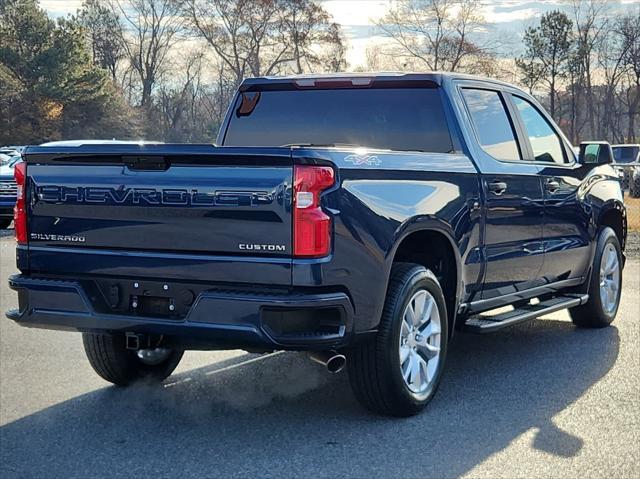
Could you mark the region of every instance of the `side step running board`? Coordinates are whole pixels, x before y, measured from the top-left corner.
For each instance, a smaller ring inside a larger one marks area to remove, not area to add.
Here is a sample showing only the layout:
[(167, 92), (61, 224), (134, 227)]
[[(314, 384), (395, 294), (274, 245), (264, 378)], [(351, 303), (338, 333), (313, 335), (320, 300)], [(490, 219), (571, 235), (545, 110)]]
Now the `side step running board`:
[(588, 295), (577, 295), (566, 294), (568, 295), (558, 296), (539, 303), (526, 306), (492, 316), (484, 315), (473, 316), (466, 321), (463, 328), (464, 331), (476, 333), (490, 333), (512, 325), (520, 323), (554, 312), (584, 304), (588, 301)]

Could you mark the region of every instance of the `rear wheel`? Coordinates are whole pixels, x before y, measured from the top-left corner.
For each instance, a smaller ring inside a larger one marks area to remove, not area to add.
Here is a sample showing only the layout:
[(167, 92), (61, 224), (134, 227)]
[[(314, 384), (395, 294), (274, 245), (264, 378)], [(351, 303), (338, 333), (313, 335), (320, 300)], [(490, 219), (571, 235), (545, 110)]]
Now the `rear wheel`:
[(600, 328), (610, 325), (617, 313), (621, 294), (622, 270), (622, 255), (619, 242), (613, 230), (608, 227), (600, 229), (588, 291), (589, 295), (589, 301), (583, 305), (570, 309), (570, 313), (573, 323), (579, 327)]
[(10, 225), (12, 221), (12, 219), (10, 219), (0, 218), (0, 229), (7, 229)]
[(167, 378), (175, 369), (181, 360), (183, 352), (160, 347), (136, 350), (126, 349), (125, 335), (121, 334), (105, 334), (83, 333), (83, 342), (86, 354), (89, 362), (97, 374), (107, 381), (120, 386), (125, 386), (137, 381), (142, 381), (160, 382)]
[(448, 333), (445, 300), (440, 286), (433, 273), (420, 265), (408, 263), (397, 263), (393, 267), (379, 330), (375, 339), (359, 346), (350, 353), (348, 366), (350, 381), (357, 399), (367, 408), (376, 413), (397, 416), (409, 416), (420, 412), (432, 398), (438, 387), (446, 356)]

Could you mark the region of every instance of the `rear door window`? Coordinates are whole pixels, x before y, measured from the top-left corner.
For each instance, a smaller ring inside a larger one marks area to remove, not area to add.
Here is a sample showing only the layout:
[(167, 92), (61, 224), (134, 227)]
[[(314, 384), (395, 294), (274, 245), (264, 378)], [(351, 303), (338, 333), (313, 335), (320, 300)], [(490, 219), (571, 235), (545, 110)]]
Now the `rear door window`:
[(497, 159), (511, 161), (521, 159), (515, 133), (503, 101), (498, 91), (464, 88), (462, 92), (473, 122), (479, 143), (488, 154)]

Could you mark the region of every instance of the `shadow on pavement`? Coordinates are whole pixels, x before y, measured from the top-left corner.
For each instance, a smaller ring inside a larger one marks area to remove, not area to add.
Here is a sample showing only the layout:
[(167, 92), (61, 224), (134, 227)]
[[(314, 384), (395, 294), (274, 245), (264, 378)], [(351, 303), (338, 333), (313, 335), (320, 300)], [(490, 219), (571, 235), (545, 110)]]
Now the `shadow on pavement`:
[(0, 468), (10, 475), (29, 476), (179, 476), (355, 476), (452, 477), (461, 475), (499, 451), (530, 428), (539, 429), (532, 447), (562, 457), (572, 457), (580, 451), (584, 441), (555, 427), (553, 417), (575, 401), (613, 366), (619, 351), (618, 329), (576, 330), (568, 321), (538, 320), (489, 336), (457, 335), (450, 349), (447, 368), (439, 392), (425, 413), (407, 420), (376, 417), (362, 410), (352, 397), (346, 373), (332, 377), (298, 353), (283, 353), (242, 362), (232, 360), (172, 376), (162, 388), (142, 385), (127, 389), (107, 387), (45, 409), (0, 428), (1, 449)]

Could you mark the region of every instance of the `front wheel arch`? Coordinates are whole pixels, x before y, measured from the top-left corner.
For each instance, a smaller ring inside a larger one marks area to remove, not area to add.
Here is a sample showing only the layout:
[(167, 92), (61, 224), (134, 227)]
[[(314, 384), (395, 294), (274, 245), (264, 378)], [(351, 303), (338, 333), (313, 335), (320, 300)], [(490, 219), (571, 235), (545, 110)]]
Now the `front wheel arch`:
[(609, 227), (613, 230), (620, 244), (622, 251), (624, 251), (625, 247), (627, 232), (627, 225), (626, 210), (623, 204), (616, 202), (611, 202), (607, 207), (602, 209), (598, 217), (597, 223), (598, 231), (602, 228)]
[[(619, 308), (619, 304), (622, 290), (622, 252), (614, 231), (608, 227), (603, 227), (598, 230), (595, 247), (594, 257), (592, 261), (591, 272), (585, 285), (589, 297), (587, 303), (570, 309), (570, 315), (574, 324), (579, 327), (596, 328), (606, 327), (613, 321)], [(603, 258), (607, 249), (612, 247), (616, 253), (617, 261), (616, 277), (617, 285), (615, 292), (615, 308), (612, 312), (606, 308), (601, 297), (602, 279), (602, 272)]]

